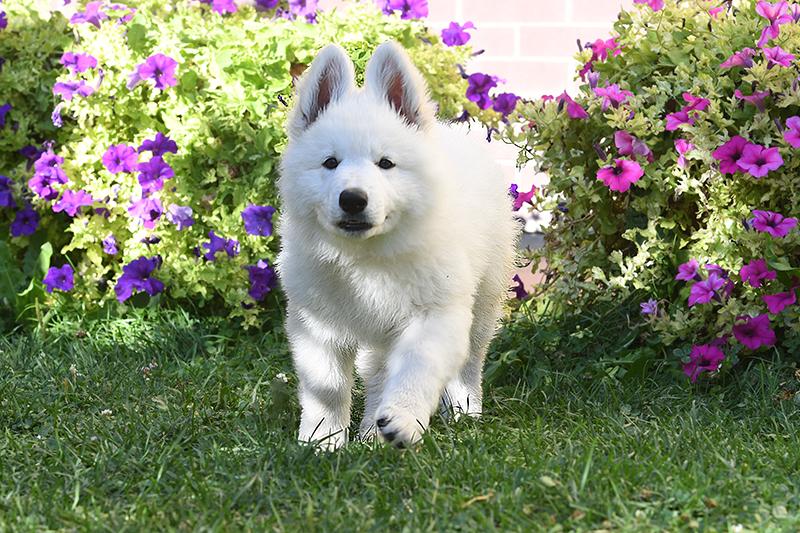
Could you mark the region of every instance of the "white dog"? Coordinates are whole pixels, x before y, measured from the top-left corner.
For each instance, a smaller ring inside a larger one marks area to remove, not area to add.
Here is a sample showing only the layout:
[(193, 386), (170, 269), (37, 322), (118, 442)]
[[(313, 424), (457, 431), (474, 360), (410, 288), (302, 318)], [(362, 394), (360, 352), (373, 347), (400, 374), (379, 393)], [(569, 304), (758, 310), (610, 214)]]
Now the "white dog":
[(364, 89), (355, 87), (354, 67), (342, 48), (332, 44), (323, 49), (299, 81), (296, 102), (288, 120), (289, 142), (282, 159), (280, 180), (282, 249), (278, 261), (279, 275), (288, 299), (287, 329), (299, 382), (301, 417), (299, 440), (315, 442), (328, 450), (346, 443), (355, 366), (366, 385), (366, 405), (360, 432), (363, 438), (379, 435), (400, 448), (418, 442), (441, 398), (450, 410), (477, 416), (481, 411), (481, 381), (483, 360), (508, 289), (519, 230), (503, 178), (485, 146), (436, 121), (423, 79), (399, 44), (385, 43), (377, 48), (366, 69)]

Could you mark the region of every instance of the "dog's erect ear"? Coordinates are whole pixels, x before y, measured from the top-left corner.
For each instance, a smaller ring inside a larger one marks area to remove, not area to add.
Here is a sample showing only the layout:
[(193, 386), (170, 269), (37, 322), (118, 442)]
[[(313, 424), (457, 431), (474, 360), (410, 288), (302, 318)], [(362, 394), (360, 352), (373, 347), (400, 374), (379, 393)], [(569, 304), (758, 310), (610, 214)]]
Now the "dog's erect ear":
[(354, 66), (342, 47), (331, 43), (321, 50), (310, 66), (298, 80), (295, 103), (288, 120), (289, 135), (296, 138), (315, 121), (323, 110), (330, 104), (354, 89), (355, 85)]
[(425, 81), (404, 50), (398, 43), (389, 41), (379, 45), (367, 65), (365, 76), (365, 88), (380, 98), (387, 100), (394, 109), (410, 124), (424, 130), (434, 123), (435, 119), (434, 107), (429, 98)]

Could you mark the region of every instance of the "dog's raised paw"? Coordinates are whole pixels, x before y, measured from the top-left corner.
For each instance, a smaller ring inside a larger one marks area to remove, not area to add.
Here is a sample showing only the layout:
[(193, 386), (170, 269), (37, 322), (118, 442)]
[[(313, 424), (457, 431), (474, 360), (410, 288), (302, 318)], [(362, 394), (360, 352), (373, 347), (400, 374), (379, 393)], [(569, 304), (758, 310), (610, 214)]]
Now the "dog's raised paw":
[(378, 432), (384, 440), (398, 448), (406, 448), (412, 446), (420, 441), (425, 430), (425, 423), (414, 416), (410, 412), (398, 410), (385, 411), (377, 417), (376, 424)]

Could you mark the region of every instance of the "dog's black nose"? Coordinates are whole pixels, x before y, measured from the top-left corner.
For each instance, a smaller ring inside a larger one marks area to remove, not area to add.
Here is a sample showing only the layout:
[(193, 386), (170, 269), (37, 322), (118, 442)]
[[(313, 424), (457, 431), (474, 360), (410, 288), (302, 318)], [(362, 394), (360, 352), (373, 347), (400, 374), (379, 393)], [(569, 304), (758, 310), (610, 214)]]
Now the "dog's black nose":
[(360, 189), (347, 189), (342, 191), (339, 198), (339, 205), (343, 211), (349, 214), (356, 214), (362, 212), (367, 205), (367, 200), (368, 198), (366, 192)]

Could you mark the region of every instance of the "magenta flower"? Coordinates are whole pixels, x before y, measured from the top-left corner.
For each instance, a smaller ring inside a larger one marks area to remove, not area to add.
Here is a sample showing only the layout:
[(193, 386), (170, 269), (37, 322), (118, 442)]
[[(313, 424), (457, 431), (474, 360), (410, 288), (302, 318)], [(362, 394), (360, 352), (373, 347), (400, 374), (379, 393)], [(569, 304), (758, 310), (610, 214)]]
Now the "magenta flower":
[(720, 171), (724, 174), (734, 174), (742, 171), (738, 163), (743, 155), (745, 147), (751, 144), (741, 136), (737, 135), (716, 149), (711, 155), (720, 162)]
[(675, 280), (691, 281), (698, 278), (699, 263), (696, 259), (692, 258), (688, 262), (681, 264), (678, 268), (678, 273), (675, 277)]
[(774, 270), (769, 270), (765, 259), (756, 259), (745, 265), (741, 269), (739, 275), (743, 282), (748, 283), (755, 288), (761, 288), (763, 280), (772, 280), (776, 279), (777, 274)]
[(601, 168), (597, 173), (597, 179), (600, 179), (611, 190), (621, 192), (625, 192), (629, 190), (631, 185), (636, 182), (643, 176), (644, 172), (640, 165), (637, 162), (625, 159), (616, 159), (613, 166)]
[(143, 63), (137, 66), (133, 73), (129, 77), (129, 82), (127, 86), (130, 90), (140, 82), (147, 79), (152, 79), (156, 89), (163, 90), (169, 87), (177, 85), (177, 81), (175, 77), (175, 71), (178, 64), (175, 60), (161, 53), (152, 55)]
[(737, 324), (733, 326), (733, 332), (734, 336), (739, 342), (752, 350), (755, 350), (762, 346), (773, 346), (776, 341), (776, 337), (775, 333), (771, 328), (768, 314), (762, 314), (756, 317), (742, 317), (746, 321), (741, 324)]
[(119, 302), (123, 302), (132, 296), (134, 291), (143, 291), (152, 296), (163, 291), (164, 285), (161, 281), (151, 276), (153, 272), (161, 266), (161, 259), (158, 255), (151, 258), (141, 257), (128, 264), (123, 266), (123, 273), (120, 277), (115, 287), (115, 292)]
[(180, 206), (172, 203), (168, 208), (168, 217), (169, 221), (176, 225), (178, 232), (193, 225), (195, 220), (192, 218), (193, 212), (190, 206)]
[(776, 212), (760, 210), (753, 210), (754, 217), (752, 224), (756, 231), (769, 233), (772, 237), (779, 238), (785, 237), (791, 230), (797, 226), (798, 220), (795, 218), (787, 218)]
[(709, 272), (709, 277), (705, 280), (697, 282), (691, 286), (688, 302), (689, 307), (699, 304), (709, 303), (717, 294), (717, 291), (725, 284), (725, 280), (713, 272)]
[(755, 106), (762, 113), (766, 111), (765, 99), (772, 94), (768, 91), (755, 92), (750, 95), (744, 95), (738, 88), (734, 92), (734, 96), (739, 99), (747, 102)]
[(482, 73), (473, 73), (467, 78), (468, 86), (466, 93), (467, 99), (476, 103), (482, 109), (486, 109), (490, 107), (492, 103), (488, 93), (493, 88), (497, 86), (497, 77)]
[(784, 162), (777, 147), (769, 148), (754, 144), (748, 144), (744, 149), (741, 157), (738, 161), (738, 166), (743, 170), (750, 173), (753, 177), (758, 178), (764, 177), (771, 171), (781, 167)]
[(783, 133), (784, 140), (791, 146), (794, 148), (800, 148), (800, 116), (793, 116), (786, 119), (786, 128)]
[(157, 221), (163, 213), (163, 208), (161, 202), (156, 198), (148, 197), (144, 197), (130, 205), (128, 211), (131, 215), (139, 219), (144, 227), (148, 229), (153, 229)]
[(678, 156), (677, 163), (680, 168), (685, 168), (687, 163), (685, 158), (685, 154), (695, 149), (695, 145), (684, 139), (676, 139), (674, 143)]
[(124, 144), (111, 145), (107, 150), (102, 157), (103, 164), (108, 171), (113, 174), (117, 174), (121, 172), (129, 173), (136, 170), (138, 161), (138, 156), (136, 150), (131, 146)]
[(237, 10), (237, 6), (233, 0), (212, 0), (212, 10), (217, 13), (221, 15), (228, 13), (235, 13)]
[(789, 291), (771, 295), (764, 295), (762, 298), (768, 308), (770, 313), (774, 314), (778, 314), (784, 310), (787, 307), (795, 304), (797, 300), (794, 288)]
[(495, 96), (493, 100), (492, 107), (493, 110), (502, 114), (504, 118), (513, 112), (520, 97), (512, 93), (502, 93)]
[(54, 267), (50, 267), (43, 280), (47, 292), (52, 293), (54, 289), (56, 289), (67, 292), (73, 289), (74, 285), (74, 271), (70, 264), (64, 264), (61, 268)]
[(757, 45), (762, 48), (769, 40), (777, 37), (780, 33), (780, 25), (788, 22), (792, 22), (792, 17), (788, 13), (788, 5), (786, 1), (781, 1), (775, 4), (761, 0), (757, 3), (756, 9), (756, 13), (769, 21), (769, 23), (763, 30)]
[(54, 212), (58, 212), (65, 211), (70, 217), (74, 217), (79, 211), (82, 206), (90, 206), (93, 204), (94, 200), (90, 194), (83, 190), (80, 190), (76, 192), (69, 189), (65, 189), (60, 199), (54, 204), (52, 208)]
[(628, 98), (633, 96), (632, 92), (625, 90), (621, 90), (618, 84), (612, 84), (602, 88), (597, 86), (594, 90), (595, 94), (603, 98), (601, 108), (603, 111), (607, 110), (610, 105), (616, 108), (621, 104), (625, 102)]
[(677, 130), (682, 124), (694, 125), (695, 121), (695, 117), (689, 115), (689, 112), (685, 110), (681, 110), (681, 111), (669, 114), (666, 117), (666, 131), (672, 131)]
[(442, 30), (441, 34), (442, 42), (448, 46), (461, 46), (465, 44), (470, 40), (471, 36), (466, 30), (475, 28), (472, 22), (467, 21), (463, 26), (458, 24), (457, 22), (450, 22), (448, 28)]
[(376, 3), (382, 8), (384, 13), (390, 14), (396, 11), (401, 11), (401, 19), (416, 19), (428, 16), (428, 0), (377, 0)]
[(60, 60), (61, 64), (65, 66), (69, 71), (74, 73), (76, 72), (81, 73), (89, 69), (97, 68), (97, 59), (91, 55), (82, 53), (64, 52)]
[(725, 6), (721, 6), (715, 7), (708, 9), (709, 14), (712, 18), (717, 19), (720, 13), (725, 10)]
[(664, 0), (634, 0), (634, 4), (645, 4), (649, 6), (653, 11), (657, 11), (661, 10), (664, 6)]
[(103, 5), (103, 1), (93, 1), (86, 4), (86, 9), (82, 12), (78, 12), (73, 15), (70, 20), (70, 24), (77, 24), (88, 23), (93, 25), (98, 28), (100, 28), (100, 22), (108, 18), (108, 15), (104, 13), (101, 9)]
[(653, 154), (649, 147), (642, 141), (629, 134), (627, 131), (615, 131), (614, 140), (620, 155), (630, 156), (633, 155), (646, 157), (648, 161), (653, 161)]
[(690, 379), (692, 383), (696, 382), (699, 375), (703, 372), (713, 372), (719, 369), (722, 362), (725, 358), (725, 354), (716, 346), (712, 345), (693, 345), (690, 355), (690, 361), (683, 364), (683, 371)]
[(536, 193), (537, 189), (535, 185), (532, 186), (529, 192), (524, 193), (518, 191), (518, 184), (510, 184), (509, 192), (514, 200), (513, 206), (513, 210), (517, 211), (526, 203), (533, 205), (532, 200)]
[(511, 287), (511, 291), (513, 291), (516, 299), (521, 300), (525, 299), (529, 294), (525, 288), (524, 284), (522, 280), (518, 274), (515, 274), (512, 279), (516, 284)]
[(589, 115), (581, 105), (576, 102), (565, 91), (555, 99), (562, 105), (566, 105), (566, 108), (568, 116), (573, 119), (585, 119), (589, 117)]
[(153, 156), (148, 162), (138, 163), (137, 170), (139, 171), (138, 180), (142, 188), (143, 193), (148, 194), (162, 189), (164, 180), (174, 177), (174, 172), (170, 165), (163, 161), (162, 156)]
[(791, 66), (791, 62), (795, 59), (795, 55), (792, 54), (785, 51), (779, 46), (775, 46), (775, 47), (763, 49), (765, 57), (768, 61), (768, 68), (778, 65), (777, 66), (787, 67)]
[(688, 104), (688, 105), (682, 109), (687, 112), (692, 111), (703, 111), (707, 109), (710, 104), (709, 100), (705, 98), (693, 96), (690, 92), (685, 92), (681, 95)]
[(640, 304), (641, 314), (646, 315), (656, 315), (658, 311), (658, 301), (652, 298)]
[(749, 48), (745, 48), (740, 51), (735, 52), (720, 65), (720, 68), (732, 68), (737, 67), (750, 68), (753, 64), (753, 57), (755, 54), (755, 50)]
[(84, 81), (80, 80), (81, 81), (76, 81), (58, 82), (54, 85), (52, 90), (54, 95), (61, 95), (65, 100), (70, 101), (76, 95), (83, 97), (87, 97), (94, 93), (95, 89)]

